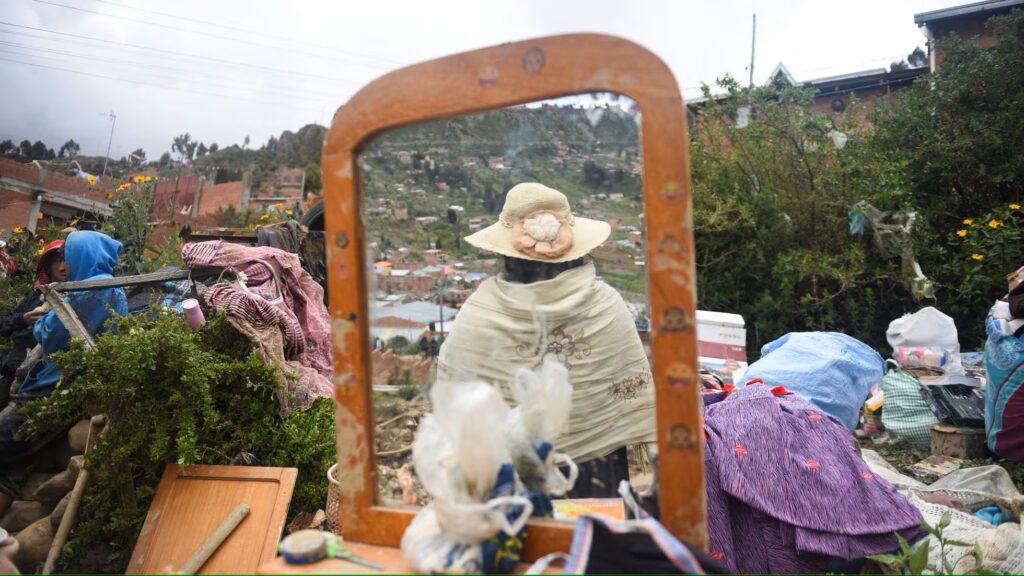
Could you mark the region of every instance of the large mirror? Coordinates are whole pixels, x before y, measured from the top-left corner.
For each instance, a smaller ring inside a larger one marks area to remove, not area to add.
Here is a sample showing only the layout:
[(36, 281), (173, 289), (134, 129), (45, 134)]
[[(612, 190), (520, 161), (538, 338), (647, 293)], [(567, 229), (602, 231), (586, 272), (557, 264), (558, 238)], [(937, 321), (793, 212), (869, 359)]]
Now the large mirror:
[(376, 424), (377, 503), (384, 506), (422, 505), (429, 501), (411, 463), (411, 447), (419, 420), (428, 410), (431, 391), (436, 382), (482, 380), (501, 388), (505, 397), (514, 404), (508, 385), (518, 368), (535, 369), (549, 356), (566, 366), (574, 392), (569, 422), (554, 448), (575, 460), (580, 472), (574, 490), (555, 502), (555, 519), (569, 519), (586, 510), (623, 513), (616, 487), (625, 478), (642, 490), (650, 484), (652, 471), (648, 450), (655, 442), (654, 390), (648, 346), (649, 312), (645, 263), (641, 111), (633, 100), (614, 93), (586, 93), (393, 128), (370, 139), (359, 155), (371, 350), (372, 408)]

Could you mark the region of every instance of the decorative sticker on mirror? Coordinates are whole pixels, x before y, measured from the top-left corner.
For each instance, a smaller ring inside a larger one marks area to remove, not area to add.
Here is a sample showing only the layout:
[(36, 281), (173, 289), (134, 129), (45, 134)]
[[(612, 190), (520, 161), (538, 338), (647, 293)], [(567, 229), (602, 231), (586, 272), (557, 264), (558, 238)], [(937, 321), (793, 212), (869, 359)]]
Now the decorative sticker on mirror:
[(497, 82), (499, 76), (499, 72), (497, 66), (489, 65), (482, 68), (478, 74), (479, 85), (485, 88), (494, 86)]
[(697, 450), (699, 444), (698, 443), (696, 435), (690, 426), (683, 424), (675, 424), (668, 430), (668, 440), (667, 444), (669, 448), (687, 450)]
[(691, 366), (684, 363), (678, 362), (670, 365), (666, 371), (666, 377), (670, 386), (674, 389), (684, 389), (689, 387), (695, 381), (695, 375)]
[(546, 61), (546, 56), (542, 48), (536, 47), (530, 47), (524, 54), (522, 60), (524, 70), (528, 73), (534, 74), (539, 72), (544, 68)]
[(661, 324), (660, 328), (666, 332), (692, 332), (694, 329), (694, 323), (693, 319), (688, 311), (680, 307), (673, 306), (666, 309), (662, 312)]

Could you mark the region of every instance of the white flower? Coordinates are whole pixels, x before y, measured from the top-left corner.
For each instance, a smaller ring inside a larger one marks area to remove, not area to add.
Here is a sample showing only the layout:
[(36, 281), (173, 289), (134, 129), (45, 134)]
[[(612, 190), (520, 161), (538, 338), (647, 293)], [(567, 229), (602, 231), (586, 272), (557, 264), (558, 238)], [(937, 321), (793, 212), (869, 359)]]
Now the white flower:
[(523, 231), (537, 242), (552, 242), (557, 239), (561, 224), (558, 217), (554, 214), (550, 212), (543, 212), (526, 217), (523, 222)]

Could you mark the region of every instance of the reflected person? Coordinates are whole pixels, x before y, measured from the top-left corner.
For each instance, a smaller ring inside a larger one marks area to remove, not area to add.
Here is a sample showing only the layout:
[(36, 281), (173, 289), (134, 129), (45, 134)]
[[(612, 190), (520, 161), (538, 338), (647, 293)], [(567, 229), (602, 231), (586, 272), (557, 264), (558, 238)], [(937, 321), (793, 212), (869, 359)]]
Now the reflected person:
[(504, 256), (504, 274), (486, 280), (463, 304), (439, 353), (437, 380), (457, 382), (481, 379), (501, 387), (510, 400), (508, 385), (517, 369), (538, 367), (546, 356), (553, 355), (567, 367), (573, 388), (572, 405), (568, 426), (556, 443), (556, 450), (566, 453), (580, 465), (580, 476), (569, 498), (616, 497), (618, 482), (629, 479), (628, 446), (640, 451), (655, 440), (654, 394), (649, 363), (631, 315), (621, 295), (598, 277), (588, 254), (607, 240), (611, 232), (608, 223), (574, 216), (565, 195), (540, 183), (522, 183), (509, 190), (498, 223), (465, 238), (472, 246)]

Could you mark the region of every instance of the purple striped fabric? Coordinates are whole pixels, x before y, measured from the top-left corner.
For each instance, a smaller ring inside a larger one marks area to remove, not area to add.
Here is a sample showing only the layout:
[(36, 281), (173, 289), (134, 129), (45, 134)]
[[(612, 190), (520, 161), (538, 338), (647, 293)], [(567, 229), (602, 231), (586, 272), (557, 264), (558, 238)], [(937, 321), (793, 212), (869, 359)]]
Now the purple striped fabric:
[[(286, 370), (297, 373), (300, 381), (289, 385), (293, 392), (301, 392), (295, 397), (308, 399), (304, 404), (319, 396), (333, 396), (333, 386), (331, 382), (330, 318), (324, 305), (322, 288), (301, 266), (297, 255), (273, 247), (248, 247), (219, 241), (188, 243), (182, 248), (182, 256), (188, 268), (222, 267), (246, 275), (245, 288), (239, 282), (222, 282), (209, 287), (201, 295), (207, 306), (223, 310), (255, 327), (274, 327), (280, 329), (285, 341)], [(300, 385), (304, 390), (293, 390)]]
[(706, 478), (711, 555), (741, 573), (801, 573), (825, 571), (831, 557), (849, 560), (897, 549), (896, 531), (912, 542), (923, 535), (918, 510), (887, 481), (874, 475), (857, 455), (847, 427), (799, 395), (791, 394), (776, 397), (765, 384), (752, 384), (728, 394), (705, 394)]

